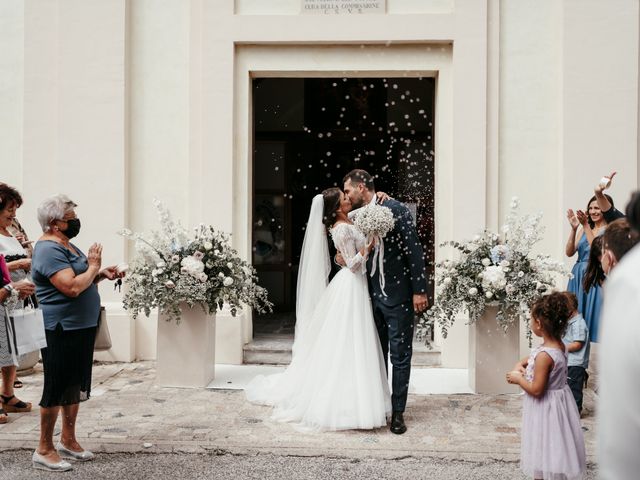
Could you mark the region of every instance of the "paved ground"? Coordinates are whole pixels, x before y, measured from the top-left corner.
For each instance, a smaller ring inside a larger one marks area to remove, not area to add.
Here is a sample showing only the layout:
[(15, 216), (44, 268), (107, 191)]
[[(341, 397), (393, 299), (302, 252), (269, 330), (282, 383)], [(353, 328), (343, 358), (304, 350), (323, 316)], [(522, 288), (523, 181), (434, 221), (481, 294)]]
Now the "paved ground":
[[(491, 460), (480, 462), (473, 462), (426, 458), (407, 458), (395, 460), (373, 459), (352, 459), (316, 457), (282, 456), (268, 454), (248, 455), (185, 454), (111, 454), (98, 456), (96, 461), (76, 466), (74, 471), (62, 474), (52, 474), (33, 470), (27, 454), (7, 452), (0, 454), (0, 475), (4, 478), (14, 480), (34, 480), (54, 478), (69, 479), (107, 479), (120, 480), (132, 478), (139, 480), (155, 480), (167, 478), (196, 479), (294, 479), (299, 480), (328, 479), (443, 480), (486, 480), (507, 479), (511, 480), (526, 479), (519, 470), (517, 463)], [(595, 480), (598, 473), (590, 470), (584, 480)]]
[[(520, 478), (518, 469), (521, 396), (515, 395), (410, 395), (406, 415), (409, 431), (403, 436), (392, 435), (388, 430), (315, 433), (300, 433), (289, 425), (270, 422), (268, 408), (247, 404), (242, 391), (173, 389), (154, 386), (154, 364), (150, 362), (127, 364), (105, 364), (94, 367), (94, 394), (91, 401), (81, 404), (77, 435), (84, 447), (102, 454), (94, 464), (80, 465), (68, 479), (82, 471), (82, 477), (109, 478), (171, 478), (179, 471), (182, 478), (230, 478), (232, 471), (237, 478), (466, 478)], [(47, 478), (34, 476), (28, 459), (39, 438), (38, 415), (35, 411), (29, 414), (11, 414), (9, 423), (0, 427), (0, 478)], [(591, 477), (595, 479), (593, 393), (587, 389), (583, 422)], [(25, 386), (20, 392), (21, 398), (37, 403), (42, 388), (42, 374), (24, 377)], [(406, 477), (405, 465), (412, 473)]]

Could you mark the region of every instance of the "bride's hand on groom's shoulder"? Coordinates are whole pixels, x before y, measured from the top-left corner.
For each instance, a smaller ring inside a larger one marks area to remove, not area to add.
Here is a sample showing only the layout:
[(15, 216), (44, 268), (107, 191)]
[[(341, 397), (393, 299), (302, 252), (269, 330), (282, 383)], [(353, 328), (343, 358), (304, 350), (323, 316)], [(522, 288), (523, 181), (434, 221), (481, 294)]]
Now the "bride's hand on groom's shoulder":
[(383, 204), (384, 203), (388, 200), (392, 198), (387, 193), (380, 191), (379, 191), (375, 193), (379, 204)]

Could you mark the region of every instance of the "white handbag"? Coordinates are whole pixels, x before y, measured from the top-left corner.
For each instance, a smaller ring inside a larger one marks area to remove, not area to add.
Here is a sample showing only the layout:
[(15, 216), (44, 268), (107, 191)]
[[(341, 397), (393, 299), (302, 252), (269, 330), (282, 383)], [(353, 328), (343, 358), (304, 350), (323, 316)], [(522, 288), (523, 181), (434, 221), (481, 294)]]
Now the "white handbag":
[(42, 309), (41, 310), (30, 305), (23, 308), (15, 309), (10, 312), (16, 343), (17, 354), (21, 355), (45, 348), (47, 346)]
[(106, 312), (105, 307), (101, 307), (94, 345), (94, 351), (104, 351), (108, 350), (112, 347), (112, 343), (109, 330), (108, 325), (106, 318)]

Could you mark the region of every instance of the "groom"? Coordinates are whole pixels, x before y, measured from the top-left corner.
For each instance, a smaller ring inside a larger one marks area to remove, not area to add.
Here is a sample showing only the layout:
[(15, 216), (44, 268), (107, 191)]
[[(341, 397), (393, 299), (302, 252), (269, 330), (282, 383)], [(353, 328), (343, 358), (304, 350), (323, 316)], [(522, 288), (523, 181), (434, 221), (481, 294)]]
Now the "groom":
[[(395, 219), (395, 226), (384, 239), (384, 265), (385, 295), (381, 286), (378, 271), (371, 278), (372, 254), (367, 261), (369, 288), (372, 301), (373, 313), (386, 364), (386, 360), (389, 352), (393, 369), (392, 384), (392, 407), (393, 411), (390, 431), (396, 434), (402, 434), (407, 430), (403, 417), (407, 399), (411, 364), (414, 323), (414, 315), (425, 310), (428, 305), (426, 290), (427, 286), (423, 251), (410, 213), (407, 207), (394, 199), (385, 200), (383, 205), (391, 210)], [(377, 201), (373, 178), (366, 170), (356, 169), (344, 176), (344, 192), (350, 199), (353, 209), (359, 208)]]

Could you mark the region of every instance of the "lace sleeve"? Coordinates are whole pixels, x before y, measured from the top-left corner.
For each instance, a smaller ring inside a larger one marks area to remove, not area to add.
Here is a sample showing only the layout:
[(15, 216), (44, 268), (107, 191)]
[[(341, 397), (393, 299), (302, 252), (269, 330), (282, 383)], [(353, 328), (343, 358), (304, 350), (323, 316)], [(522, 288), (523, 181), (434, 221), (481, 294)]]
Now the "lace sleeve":
[(356, 239), (352, 231), (352, 227), (344, 223), (338, 225), (332, 229), (331, 233), (334, 244), (336, 248), (341, 254), (346, 264), (346, 267), (355, 273), (362, 273), (365, 271), (366, 263), (366, 257), (363, 257), (358, 251), (356, 245)]

